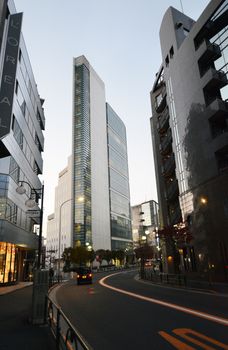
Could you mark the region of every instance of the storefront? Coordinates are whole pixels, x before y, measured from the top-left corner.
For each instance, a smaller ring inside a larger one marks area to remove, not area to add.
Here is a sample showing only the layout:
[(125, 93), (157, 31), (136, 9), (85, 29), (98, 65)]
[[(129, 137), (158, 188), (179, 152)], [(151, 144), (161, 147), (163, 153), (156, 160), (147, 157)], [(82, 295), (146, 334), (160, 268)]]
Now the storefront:
[(4, 242), (0, 242), (0, 285), (7, 283), (11, 283), (16, 282), (17, 278), (18, 268), (18, 248), (13, 244)]

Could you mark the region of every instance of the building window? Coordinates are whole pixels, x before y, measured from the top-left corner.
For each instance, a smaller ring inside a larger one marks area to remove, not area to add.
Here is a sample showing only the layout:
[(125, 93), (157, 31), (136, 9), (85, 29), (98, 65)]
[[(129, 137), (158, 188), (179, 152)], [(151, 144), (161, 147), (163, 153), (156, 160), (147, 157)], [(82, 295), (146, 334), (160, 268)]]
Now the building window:
[(11, 156), (10, 160), (10, 164), (9, 175), (13, 178), (16, 183), (20, 182), (19, 181), (19, 172), (20, 170), (18, 165), (12, 156)]
[(13, 116), (13, 120), (12, 127), (14, 135), (14, 137), (16, 140), (20, 148), (23, 150), (23, 134), (21, 128), (20, 128), (18, 123), (14, 115)]
[(183, 27), (183, 32), (186, 38), (188, 36), (189, 32), (189, 30), (187, 28)]
[(169, 52), (170, 54), (170, 59), (172, 59), (174, 55), (174, 51), (173, 46), (172, 46)]

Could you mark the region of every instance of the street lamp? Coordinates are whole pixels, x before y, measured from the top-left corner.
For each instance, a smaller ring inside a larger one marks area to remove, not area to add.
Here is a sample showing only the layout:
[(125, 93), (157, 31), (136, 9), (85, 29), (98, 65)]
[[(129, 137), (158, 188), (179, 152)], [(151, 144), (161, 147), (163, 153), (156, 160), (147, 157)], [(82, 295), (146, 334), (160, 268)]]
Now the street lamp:
[[(37, 203), (38, 205), (38, 199), (41, 198), (40, 217), (39, 233), (38, 250), (38, 254), (37, 269), (40, 269), (41, 262), (42, 244), (42, 236), (43, 216), (43, 209), (44, 189), (44, 184), (42, 184), (42, 187), (38, 189), (34, 188), (32, 188), (30, 184), (28, 182), (24, 181), (19, 181), (20, 185), (16, 188), (16, 192), (20, 194), (21, 195), (26, 193), (26, 188), (22, 185), (26, 183), (29, 187), (31, 191), (30, 198), (29, 198), (25, 201), (25, 205), (30, 208), (33, 208)], [(35, 195), (35, 200), (33, 197), (34, 193)]]
[(61, 203), (59, 211), (59, 242), (58, 257), (58, 284), (60, 280), (60, 255), (61, 257), (60, 249), (61, 243), (60, 245), (61, 241), (61, 212), (63, 205), (64, 205), (68, 202), (72, 200), (72, 198), (71, 198), (67, 200), (62, 203)]

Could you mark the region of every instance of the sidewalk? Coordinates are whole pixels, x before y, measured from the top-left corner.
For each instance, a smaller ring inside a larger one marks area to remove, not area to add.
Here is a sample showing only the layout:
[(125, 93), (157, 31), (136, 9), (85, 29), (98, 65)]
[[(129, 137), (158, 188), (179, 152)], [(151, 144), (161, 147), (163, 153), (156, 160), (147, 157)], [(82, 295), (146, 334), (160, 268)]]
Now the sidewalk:
[(55, 350), (55, 340), (50, 330), (48, 325), (37, 326), (29, 323), (29, 319), (31, 314), (32, 300), (32, 282), (23, 282), (13, 286), (1, 287), (0, 290), (0, 350), (12, 350), (16, 348), (18, 350)]

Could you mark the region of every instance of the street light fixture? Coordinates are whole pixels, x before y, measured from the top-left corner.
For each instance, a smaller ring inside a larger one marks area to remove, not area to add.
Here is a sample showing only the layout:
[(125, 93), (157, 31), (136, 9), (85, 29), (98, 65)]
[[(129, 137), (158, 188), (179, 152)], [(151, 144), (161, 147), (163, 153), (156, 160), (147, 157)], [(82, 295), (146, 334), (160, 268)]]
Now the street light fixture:
[[(37, 269), (40, 269), (41, 263), (42, 243), (42, 236), (43, 216), (43, 209), (44, 189), (44, 184), (42, 184), (41, 188), (38, 189), (31, 187), (30, 183), (29, 183), (25, 181), (19, 181), (20, 185), (16, 188), (16, 192), (20, 194), (21, 195), (26, 193), (26, 189), (23, 185), (23, 184), (27, 184), (31, 191), (30, 199), (29, 197), (25, 202), (25, 205), (30, 208), (32, 208), (37, 204), (38, 200), (38, 198), (41, 198), (40, 217), (39, 233), (38, 250), (38, 254)], [(33, 198), (33, 194), (35, 194), (35, 199)]]
[(61, 255), (60, 251), (61, 243), (61, 212), (63, 205), (64, 205), (68, 202), (72, 200), (72, 198), (71, 198), (67, 200), (66, 200), (62, 203), (61, 203), (59, 211), (59, 241), (58, 258), (58, 284), (60, 280), (60, 261)]

